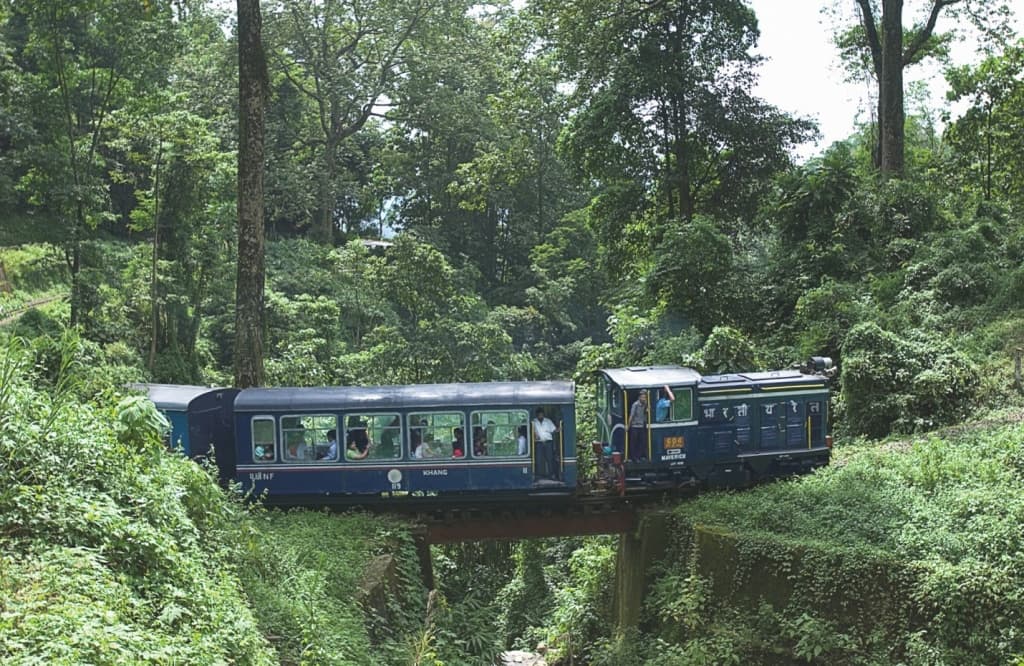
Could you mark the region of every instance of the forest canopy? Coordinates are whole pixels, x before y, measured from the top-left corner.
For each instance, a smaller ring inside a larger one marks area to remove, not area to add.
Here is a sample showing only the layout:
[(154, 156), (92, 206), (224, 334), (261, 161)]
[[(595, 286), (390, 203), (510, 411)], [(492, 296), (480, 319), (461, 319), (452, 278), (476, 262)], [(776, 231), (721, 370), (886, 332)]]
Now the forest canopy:
[[(857, 422), (860, 406), (884, 403), (885, 424), (905, 430), (956, 418), (1011, 386), (1009, 357), (1021, 341), (1022, 246), (1021, 43), (1005, 6), (985, 14), (970, 2), (918, 1), (895, 15), (866, 0), (832, 4), (837, 56), (883, 91), (892, 86), (874, 50), (897, 38), (880, 34), (902, 20), (903, 68), (927, 58), (945, 58), (950, 100), (942, 109), (903, 108), (902, 167), (878, 160), (892, 120), (874, 113), (847, 138), (799, 161), (794, 150), (818, 135), (811, 119), (782, 111), (754, 94), (761, 64), (758, 15), (743, 1), (461, 3), (457, 0), (279, 1), (260, 3), (265, 84), (262, 228), (268, 240), (261, 330), (266, 383), (311, 385), (575, 377), (603, 364), (686, 363), (705, 371), (785, 366), (813, 353), (836, 358), (851, 409), (837, 411), (854, 431), (878, 431), (875, 423)], [(3, 243), (24, 247), (7, 253), (12, 308), (68, 290), (67, 306), (25, 319), (20, 330), (29, 334), (68, 324), (145, 378), (164, 382), (230, 382), (237, 344), (235, 267), (255, 268), (251, 247), (237, 245), (238, 65), (234, 16), (217, 2), (97, 0), (75, 2), (0, 3), (0, 193)], [(952, 61), (938, 16), (978, 27), (983, 56), (972, 64)], [(916, 364), (938, 375), (908, 386), (881, 377)], [(955, 386), (953, 405), (935, 403), (944, 386)]]

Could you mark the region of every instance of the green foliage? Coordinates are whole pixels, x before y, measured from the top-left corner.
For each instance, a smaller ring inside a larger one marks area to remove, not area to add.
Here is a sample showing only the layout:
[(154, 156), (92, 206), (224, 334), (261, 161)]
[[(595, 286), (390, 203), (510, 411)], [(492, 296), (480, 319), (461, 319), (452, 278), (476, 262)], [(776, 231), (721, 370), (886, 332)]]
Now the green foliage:
[(682, 225), (666, 235), (654, 253), (655, 266), (646, 287), (664, 301), (668, 312), (678, 312), (702, 332), (709, 332), (716, 322), (731, 321), (731, 315), (737, 304), (733, 250), (729, 239), (712, 220), (701, 216)]
[(64, 259), (51, 246), (39, 244), (0, 248), (0, 257), (11, 292), (0, 291), (0, 319), (4, 316), (2, 311), (20, 306), (29, 301), (58, 293), (65, 287), (67, 278), (67, 267)]
[(257, 516), (244, 536), (245, 564), (238, 572), (262, 635), (274, 637), (272, 644), (281, 663), (339, 664), (406, 664), (408, 646), (424, 620), (426, 592), (419, 577), (418, 562), (411, 538), (401, 521), (356, 513), (343, 515), (305, 511), (269, 512)]
[(857, 325), (847, 336), (842, 349), (845, 360), (842, 377), (842, 389), (847, 425), (852, 432), (879, 438), (891, 432), (911, 432), (959, 422), (969, 413), (979, 382), (977, 370), (968, 358), (938, 337), (912, 330), (900, 335), (883, 330), (874, 323)]
[(838, 364), (842, 364), (841, 347), (847, 332), (861, 322), (872, 320), (876, 313), (869, 295), (856, 285), (837, 282), (826, 278), (821, 285), (805, 292), (797, 301), (794, 316), (795, 327), (799, 334), (798, 351), (801, 358), (817, 355), (829, 356)]
[[(989, 300), (1001, 269), (1005, 262), (1001, 256), (1001, 240), (984, 225), (978, 225), (968, 229), (946, 232), (934, 238), (932, 242), (919, 248), (906, 268), (906, 290), (916, 292), (930, 292), (932, 298), (944, 308), (955, 307), (967, 307), (983, 303)], [(893, 310), (899, 314), (901, 306), (897, 303)]]
[[(129, 398), (117, 409), (86, 402), (77, 394), (97, 381), (84, 376), (87, 368), (73, 340), (65, 340), (56, 371), (36, 364), (29, 352), (14, 342), (2, 353), (0, 394), (0, 518), (0, 594), (5, 600), (0, 626), (0, 655), (6, 663), (119, 663), (149, 661), (203, 663), (234, 661), (265, 665), (273, 662), (234, 576), (240, 526), (247, 521), (241, 508), (221, 496), (214, 480), (196, 465), (162, 449), (159, 437), (160, 418), (151, 404)], [(42, 390), (30, 384), (31, 378), (48, 387)]]
[(738, 330), (723, 326), (714, 328), (702, 347), (685, 361), (684, 365), (691, 366), (704, 374), (717, 374), (755, 370), (763, 366), (758, 353), (751, 341)]
[[(1024, 516), (1021, 425), (979, 424), (916, 441), (849, 446), (838, 450), (839, 461), (814, 475), (737, 494), (710, 494), (674, 509), (673, 543), (661, 562), (646, 601), (647, 634), (630, 644), (642, 655), (645, 644), (662, 640), (683, 656), (676, 663), (758, 663), (785, 655), (811, 663), (1006, 663), (1024, 650), (1020, 634), (1023, 544), (1018, 521)], [(706, 650), (710, 657), (704, 662), (686, 660)]]
[(615, 9), (591, 0), (567, 2), (536, 2), (537, 9), (552, 18), (544, 26), (558, 48), (558, 56), (575, 83), (576, 113), (570, 118), (560, 142), (566, 155), (587, 177), (624, 192), (632, 185), (641, 191), (630, 203), (631, 214), (620, 218), (620, 224), (631, 218), (646, 218), (654, 208), (661, 209), (647, 223), (645, 238), (656, 242), (677, 223), (690, 221), (696, 213), (737, 218), (749, 213), (769, 176), (787, 164), (786, 147), (810, 134), (809, 124), (789, 117), (751, 95), (756, 58), (750, 53), (758, 38), (756, 18), (750, 8), (737, 2), (680, 1), (651, 8), (637, 2)]
[(543, 542), (536, 540), (527, 540), (519, 543), (514, 560), (516, 574), (498, 595), (499, 607), (501, 611), (497, 624), (500, 631), (499, 637), (503, 644), (510, 645), (515, 638), (524, 635), (529, 627), (541, 625), (551, 603), (551, 591), (544, 573), (544, 553)]
[(614, 537), (597, 537), (583, 540), (571, 553), (560, 565), (567, 570), (553, 593), (553, 604), (547, 626), (548, 633), (546, 643), (553, 654), (560, 654), (562, 658), (588, 660), (597, 659), (600, 653), (595, 644), (597, 638), (605, 636), (612, 625), (611, 609), (615, 563), (616, 541)]
[(1000, 53), (994, 53), (977, 65), (953, 67), (946, 74), (950, 85), (949, 100), (970, 103), (966, 111), (949, 126), (945, 138), (953, 150), (950, 160), (953, 170), (949, 180), (962, 191), (968, 201), (983, 201), (987, 203), (1003, 201), (1019, 205), (1024, 194), (1021, 164), (1022, 147), (1021, 142), (1022, 129), (1020, 116), (1014, 110), (1020, 108), (1024, 95), (1020, 74), (1024, 67), (1024, 43), (1019, 40)]
[(139, 396), (121, 397), (114, 407), (107, 401), (119, 393), (89, 359), (89, 346), (70, 334), (57, 344), (56, 360), (45, 360), (40, 351), (14, 339), (0, 357), (0, 565), (0, 658), (6, 663), (239, 663), (407, 664), (412, 636), (421, 629), (425, 595), (411, 538), (403, 522), (362, 515), (342, 516), (304, 512), (250, 514), (246, 507), (224, 494), (209, 471), (163, 448), (162, 435), (167, 423), (149, 400)]
[(432, 599), (433, 608), (431, 646), (440, 661), (446, 663), (486, 666), (494, 663), (498, 653), (506, 647), (506, 637), (503, 632), (502, 617), (505, 607), (500, 597), (508, 586), (514, 585), (517, 570), (513, 566), (518, 545), (508, 542), (466, 542), (433, 548), (434, 568), (439, 587)]

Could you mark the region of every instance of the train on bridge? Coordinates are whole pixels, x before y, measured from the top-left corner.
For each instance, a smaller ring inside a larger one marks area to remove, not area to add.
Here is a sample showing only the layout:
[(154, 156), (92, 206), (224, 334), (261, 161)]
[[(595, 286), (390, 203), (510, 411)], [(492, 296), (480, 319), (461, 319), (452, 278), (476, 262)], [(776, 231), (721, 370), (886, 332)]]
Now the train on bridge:
[(595, 403), (598, 440), (581, 446), (577, 436), (575, 386), (566, 380), (408, 385), (402, 386), (232, 389), (151, 384), (139, 385), (171, 422), (170, 445), (195, 458), (214, 453), (222, 481), (236, 482), (269, 505), (308, 506), (403, 501), (411, 499), (475, 497), (481, 501), (502, 501), (512, 497), (544, 500), (588, 494), (623, 494), (654, 489), (744, 487), (760, 481), (809, 471), (829, 463), (832, 443), (828, 428), (830, 359), (817, 356), (800, 369), (705, 376), (680, 366), (647, 366), (600, 370), (597, 377)]

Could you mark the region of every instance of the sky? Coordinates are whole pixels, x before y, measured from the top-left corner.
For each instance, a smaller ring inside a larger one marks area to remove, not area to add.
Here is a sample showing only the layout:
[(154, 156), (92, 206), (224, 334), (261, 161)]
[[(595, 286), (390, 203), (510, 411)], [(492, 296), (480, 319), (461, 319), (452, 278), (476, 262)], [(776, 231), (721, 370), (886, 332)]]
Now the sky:
[[(804, 158), (820, 153), (833, 142), (847, 137), (854, 131), (855, 123), (869, 120), (868, 84), (847, 82), (838, 57), (838, 51), (832, 42), (833, 20), (820, 11), (828, 3), (821, 0), (747, 0), (757, 15), (761, 34), (756, 52), (769, 59), (760, 68), (761, 77), (754, 94), (785, 111), (817, 120), (822, 137), (817, 144), (802, 145), (797, 153)], [(934, 105), (945, 104), (945, 82), (939, 64), (925, 62), (906, 70), (906, 83), (921, 80), (927, 81)], [(954, 45), (951, 56), (956, 65), (976, 61), (973, 44), (968, 41)], [(909, 1), (906, 5), (904, 20), (905, 25), (926, 3)], [(955, 26), (940, 16), (936, 31), (948, 30)], [(851, 14), (855, 5), (851, 0), (839, 0)], [(1017, 11), (1017, 26), (1021, 25), (1024, 12)]]

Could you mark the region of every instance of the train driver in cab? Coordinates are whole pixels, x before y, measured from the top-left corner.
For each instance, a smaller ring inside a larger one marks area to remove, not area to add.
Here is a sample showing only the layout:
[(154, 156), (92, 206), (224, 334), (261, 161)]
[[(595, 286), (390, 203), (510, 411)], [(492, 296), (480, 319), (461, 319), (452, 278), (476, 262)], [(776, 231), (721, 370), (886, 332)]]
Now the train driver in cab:
[(668, 385), (664, 385), (659, 391), (659, 398), (656, 403), (655, 408), (655, 421), (660, 423), (669, 420), (672, 405), (675, 400), (674, 394)]

